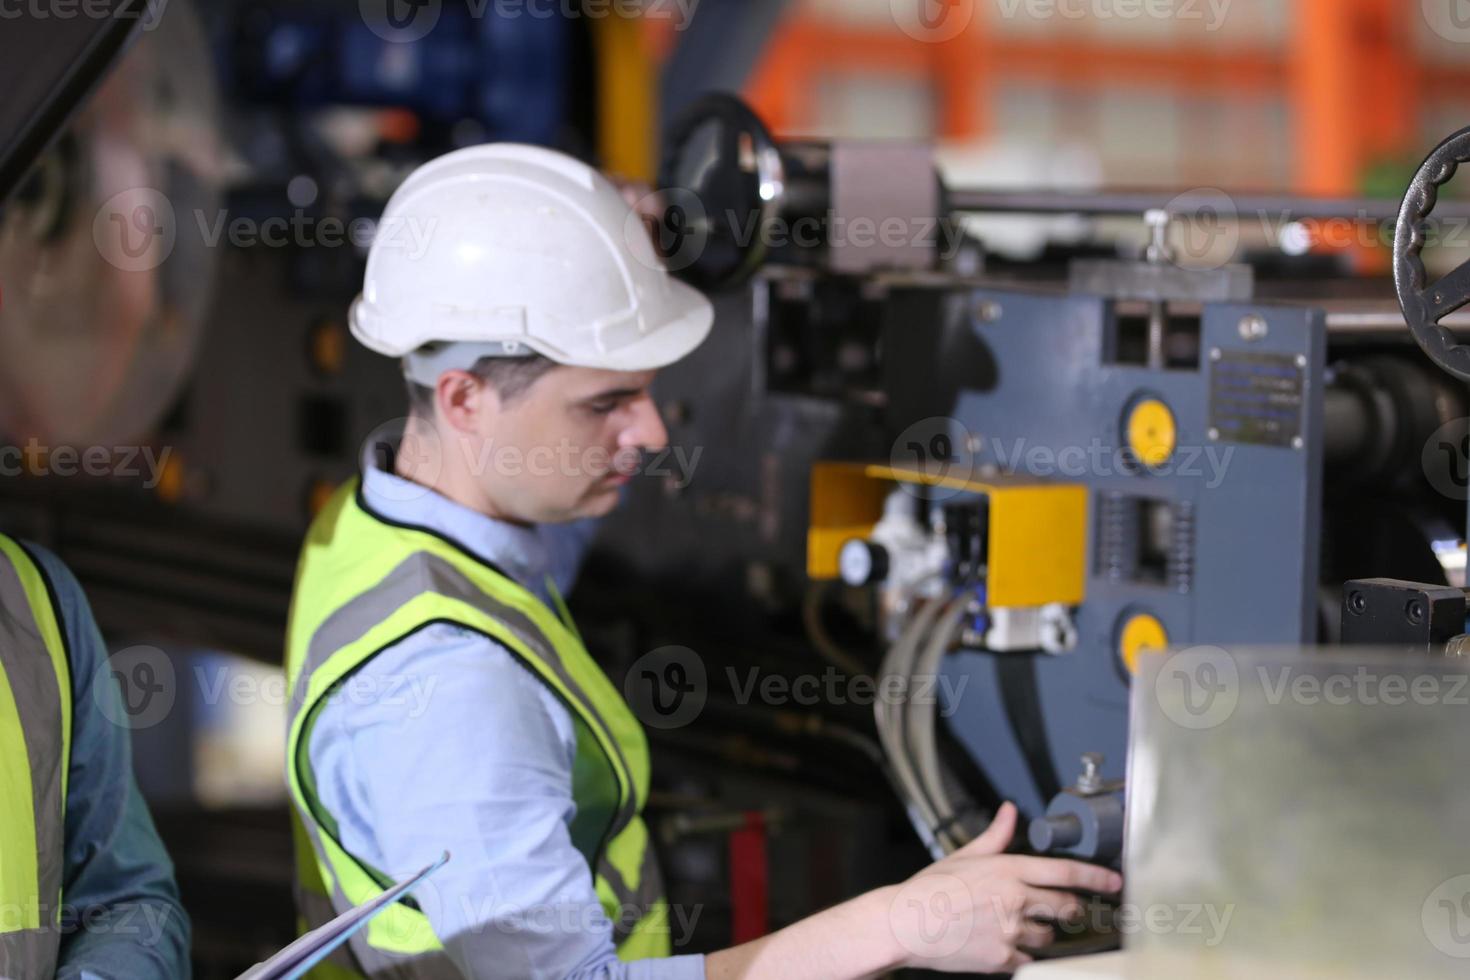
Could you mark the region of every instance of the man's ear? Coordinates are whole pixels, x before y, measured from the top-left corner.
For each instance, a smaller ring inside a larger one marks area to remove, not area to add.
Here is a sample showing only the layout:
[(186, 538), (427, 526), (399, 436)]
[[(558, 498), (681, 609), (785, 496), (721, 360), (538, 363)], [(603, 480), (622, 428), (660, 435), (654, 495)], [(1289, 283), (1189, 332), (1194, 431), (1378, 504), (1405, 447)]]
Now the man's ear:
[(452, 430), (469, 434), (477, 433), (487, 414), (500, 412), (500, 400), (497, 393), (491, 385), (465, 370), (450, 370), (441, 374), (436, 383), (435, 392), (436, 406), (440, 416)]

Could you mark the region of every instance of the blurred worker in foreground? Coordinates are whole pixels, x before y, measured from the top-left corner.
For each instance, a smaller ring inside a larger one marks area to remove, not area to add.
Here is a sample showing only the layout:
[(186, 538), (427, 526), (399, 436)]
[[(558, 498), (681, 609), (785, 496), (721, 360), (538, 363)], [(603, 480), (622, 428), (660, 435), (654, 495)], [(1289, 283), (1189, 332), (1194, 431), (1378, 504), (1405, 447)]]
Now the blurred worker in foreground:
[(68, 569), (51, 553), (0, 535), (0, 977), (16, 980), (109, 980), (142, 977), (173, 978), (189, 976), (189, 924), (178, 898), (173, 871), (132, 775), (129, 731), (117, 683), (109, 671), (106, 650), (82, 590)]
[[(350, 320), (354, 336), (378, 353), (401, 358), (411, 389), (408, 434), (386, 468), (365, 453), (362, 477), (345, 485), (314, 520), (298, 568), (288, 635), (289, 781), (300, 820), (298, 864), (300, 909), (311, 926), (379, 893), (386, 883), (451, 851), (451, 860), (410, 903), (393, 905), (330, 961), (333, 976), (552, 978), (860, 977), (905, 963), (958, 972), (1011, 970), (1052, 939), (1047, 922), (1081, 910), (1070, 889), (1115, 892), (1122, 882), (1111, 871), (1068, 861), (1004, 855), (1017, 815), (1008, 805), (983, 837), (898, 888), (868, 893), (757, 941), (705, 956), (670, 957), (670, 918), (641, 812), (649, 792), (649, 752), (639, 722), (579, 639), (564, 604), (593, 517), (610, 512), (644, 452), (664, 448), (668, 436), (648, 390), (658, 369), (688, 355), (708, 335), (714, 311), (703, 295), (669, 276), (618, 191), (596, 171), (564, 155), (523, 145), (486, 145), (453, 152), (415, 171), (389, 201)], [(909, 903), (941, 892), (970, 924), (961, 942), (927, 943), (900, 935)], [(429, 694), (417, 710), (409, 689)]]

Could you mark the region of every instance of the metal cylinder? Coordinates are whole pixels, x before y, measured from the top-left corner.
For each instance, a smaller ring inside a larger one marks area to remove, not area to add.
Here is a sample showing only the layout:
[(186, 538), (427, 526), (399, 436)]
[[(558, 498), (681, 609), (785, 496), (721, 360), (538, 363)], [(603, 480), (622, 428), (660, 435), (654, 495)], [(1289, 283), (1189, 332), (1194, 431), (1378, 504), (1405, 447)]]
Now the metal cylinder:
[(1328, 387), (1324, 393), (1324, 458), (1330, 463), (1361, 457), (1378, 428), (1375, 418), (1379, 413), (1373, 404), (1370, 395), (1357, 387), (1339, 384)]
[(1032, 821), (1028, 829), (1028, 836), (1032, 848), (1040, 853), (1048, 853), (1056, 849), (1074, 847), (1082, 841), (1084, 831), (1080, 818), (1070, 813), (1057, 816), (1040, 817)]

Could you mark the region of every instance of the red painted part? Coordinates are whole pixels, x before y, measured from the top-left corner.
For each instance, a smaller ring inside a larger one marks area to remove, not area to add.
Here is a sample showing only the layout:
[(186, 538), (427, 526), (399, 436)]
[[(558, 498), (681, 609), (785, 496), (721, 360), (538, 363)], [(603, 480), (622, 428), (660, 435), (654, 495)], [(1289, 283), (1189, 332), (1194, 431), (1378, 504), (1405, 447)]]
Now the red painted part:
[(763, 814), (754, 811), (746, 813), (745, 826), (731, 833), (729, 838), (730, 894), (732, 910), (732, 944), (741, 944), (766, 935), (769, 930), (769, 868), (767, 856), (767, 835)]

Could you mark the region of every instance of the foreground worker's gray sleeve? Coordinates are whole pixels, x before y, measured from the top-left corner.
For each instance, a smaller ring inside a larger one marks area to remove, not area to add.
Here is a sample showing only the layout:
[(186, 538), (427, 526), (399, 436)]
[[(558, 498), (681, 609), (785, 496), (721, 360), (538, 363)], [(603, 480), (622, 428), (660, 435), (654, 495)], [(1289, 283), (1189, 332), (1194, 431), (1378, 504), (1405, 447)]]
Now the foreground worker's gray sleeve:
[(70, 658), (73, 695), (72, 741), (66, 804), (62, 931), (58, 980), (130, 980), (141, 977), (174, 978), (189, 976), (189, 924), (179, 899), (171, 865), (131, 772), (131, 730), (115, 721), (126, 719), (118, 687), (108, 668), (107, 651), (85, 596), (73, 575), (53, 554), (28, 545), (54, 588)]
[[(616, 958), (611, 925), (598, 902), (587, 862), (571, 841), (569, 826), (576, 809), (571, 792), (576, 739), (570, 715), (538, 679), (499, 644), (476, 632), (438, 623), (385, 650), (360, 670), (360, 689), (401, 692), (398, 697), (338, 698), (325, 703), (308, 746), (323, 803), (336, 820), (344, 846), (394, 877), (429, 864), (447, 849), (453, 857), (415, 893), (452, 960), (472, 980), (507, 977), (529, 980), (704, 980), (703, 956), (683, 956), (625, 964)], [(670, 940), (680, 949), (696, 925), (686, 910), (672, 909)]]

